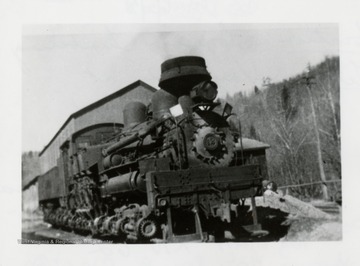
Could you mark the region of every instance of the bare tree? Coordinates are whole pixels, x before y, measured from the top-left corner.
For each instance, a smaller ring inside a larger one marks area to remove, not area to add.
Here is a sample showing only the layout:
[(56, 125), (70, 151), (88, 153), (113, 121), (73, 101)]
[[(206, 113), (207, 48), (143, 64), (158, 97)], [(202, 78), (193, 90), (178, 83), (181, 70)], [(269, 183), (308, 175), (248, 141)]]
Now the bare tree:
[(329, 199), (327, 187), (326, 182), (327, 181), (324, 169), (323, 160), (320, 137), (319, 132), (319, 128), (317, 120), (317, 116), (315, 110), (313, 98), (311, 90), (312, 86), (312, 79), (314, 78), (308, 75), (304, 77), (305, 81), (305, 86), (307, 90), (309, 97), (311, 110), (312, 118), (314, 126), (315, 139), (317, 154), (317, 159), (321, 181), (323, 182), (322, 186), (323, 199), (328, 200)]
[[(278, 83), (272, 83), (269, 77), (263, 79), (262, 89), (249, 95), (237, 93), (232, 97), (227, 97), (234, 107), (234, 111), (242, 116), (242, 132), (246, 135), (267, 143), (272, 146), (267, 152), (269, 177), (281, 185), (300, 185), (292, 189), (293, 192), (306, 197), (321, 197), (328, 199), (334, 195), (333, 186), (327, 181), (331, 179), (338, 179), (341, 175), (340, 146), (339, 63), (339, 58), (328, 58), (322, 63), (313, 68), (309, 68), (309, 72), (306, 76), (302, 74)], [(341, 183), (333, 182), (332, 184), (337, 184), (341, 188)], [(307, 185), (315, 183), (317, 185)], [(339, 188), (334, 191), (338, 192)]]
[[(304, 182), (303, 172), (301, 170), (303, 164), (299, 155), (301, 149), (308, 139), (309, 131), (300, 124), (301, 120), (296, 118), (297, 108), (290, 95), (290, 90), (287, 84), (284, 84), (281, 89), (277, 89), (278, 93), (276, 93), (278, 103), (275, 108), (270, 106), (274, 104), (274, 101), (264, 98), (263, 97), (266, 113), (266, 119), (269, 124), (274, 140), (270, 140), (272, 135), (268, 134), (268, 140), (273, 143), (276, 141), (276, 145), (271, 145), (282, 158), (276, 167), (281, 167), (280, 173), (285, 184), (300, 184)], [(298, 188), (299, 192), (303, 189), (302, 188)], [(266, 101), (270, 100), (270, 105)]]

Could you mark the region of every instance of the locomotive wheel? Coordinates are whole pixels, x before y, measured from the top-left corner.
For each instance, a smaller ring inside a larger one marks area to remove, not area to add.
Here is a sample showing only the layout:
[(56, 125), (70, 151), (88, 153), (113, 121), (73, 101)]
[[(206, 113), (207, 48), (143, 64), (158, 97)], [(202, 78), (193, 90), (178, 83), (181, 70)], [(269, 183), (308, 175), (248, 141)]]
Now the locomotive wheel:
[(140, 220), (138, 224), (138, 232), (141, 237), (147, 239), (149, 239), (153, 237), (157, 234), (158, 230), (158, 226), (156, 222), (154, 220), (145, 218), (145, 219)]
[(76, 216), (75, 215), (71, 215), (70, 220), (69, 218), (68, 224), (70, 229), (74, 229), (75, 228)]
[(127, 222), (128, 222), (128, 218), (126, 217), (124, 218), (122, 218), (117, 221), (116, 220), (115, 227), (115, 234), (118, 235), (122, 235), (126, 234), (125, 228), (124, 227)]
[(65, 228), (69, 227), (68, 226), (69, 215), (67, 214), (65, 214), (62, 218), (61, 225)]
[(113, 224), (115, 219), (116, 219), (116, 216), (112, 216), (108, 217), (104, 220), (103, 225), (103, 231), (106, 233), (111, 233), (112, 231)]
[(92, 231), (92, 235), (102, 234), (103, 228), (102, 230), (102, 226), (103, 222), (106, 217), (106, 215), (105, 215), (95, 218), (93, 225)]

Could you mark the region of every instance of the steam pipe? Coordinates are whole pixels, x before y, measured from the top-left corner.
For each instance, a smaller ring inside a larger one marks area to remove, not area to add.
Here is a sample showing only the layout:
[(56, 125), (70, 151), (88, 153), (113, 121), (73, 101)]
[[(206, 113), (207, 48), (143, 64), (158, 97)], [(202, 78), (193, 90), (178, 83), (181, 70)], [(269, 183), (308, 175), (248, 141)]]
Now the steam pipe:
[(165, 120), (169, 118), (168, 116), (164, 116), (162, 119), (158, 120), (152, 121), (137, 132), (132, 135), (126, 137), (122, 139), (118, 142), (114, 144), (103, 150), (103, 156), (106, 156), (117, 150), (122, 148), (133, 143), (138, 140), (140, 140), (144, 138), (155, 128), (160, 124), (164, 122)]

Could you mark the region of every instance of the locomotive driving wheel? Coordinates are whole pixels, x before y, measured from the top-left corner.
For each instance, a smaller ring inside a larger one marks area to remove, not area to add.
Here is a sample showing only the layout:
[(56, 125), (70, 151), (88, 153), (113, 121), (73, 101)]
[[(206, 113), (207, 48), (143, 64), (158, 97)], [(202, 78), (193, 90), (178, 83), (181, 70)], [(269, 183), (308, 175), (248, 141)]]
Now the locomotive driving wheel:
[(118, 235), (126, 235), (125, 227), (124, 229), (126, 222), (127, 224), (129, 219), (127, 217), (123, 217), (125, 218), (122, 218), (116, 221), (115, 226), (115, 230), (114, 228), (113, 234)]

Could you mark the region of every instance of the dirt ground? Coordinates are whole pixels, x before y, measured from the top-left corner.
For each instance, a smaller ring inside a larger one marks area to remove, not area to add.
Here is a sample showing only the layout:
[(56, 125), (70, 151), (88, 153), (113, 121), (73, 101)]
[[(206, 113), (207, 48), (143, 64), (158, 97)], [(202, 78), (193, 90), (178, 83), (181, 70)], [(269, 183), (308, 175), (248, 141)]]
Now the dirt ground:
[[(279, 195), (271, 193), (262, 197), (256, 197), (256, 202), (259, 222), (262, 226), (262, 229), (270, 232), (267, 236), (258, 238), (246, 237), (235, 242), (257, 242), (280, 241), (296, 242), (303, 241), (342, 241), (342, 218), (341, 207), (339, 207), (339, 213), (334, 213), (330, 214), (324, 212), (320, 209), (316, 208), (310, 203), (306, 203), (292, 197)], [(23, 239), (36, 239), (40, 237), (35, 235), (37, 232), (47, 232), (55, 234), (50, 225), (43, 223), (43, 218), (41, 214), (37, 213), (33, 214), (23, 214), (22, 220), (23, 224)], [(250, 209), (244, 218), (252, 222), (252, 215)], [(56, 231), (56, 235), (60, 235), (64, 232)], [(316, 202), (316, 206), (321, 205), (321, 202)], [(226, 242), (234, 242), (228, 239)], [(82, 236), (73, 235), (78, 238)]]
[(291, 224), (288, 232), (280, 241), (342, 241), (342, 221), (340, 215), (336, 215), (331, 219), (314, 219), (302, 217), (301, 218), (293, 219), (289, 218), (288, 220)]
[(342, 240), (342, 219), (341, 206), (338, 206), (338, 213), (326, 213), (320, 208), (314, 206), (325, 207), (332, 205), (328, 202), (323, 202), (319, 201), (315, 202), (304, 202), (296, 198), (289, 195), (283, 196), (280, 194), (269, 192), (262, 197), (257, 197), (256, 200), (260, 221), (270, 233), (273, 236), (270, 241), (338, 241)]

